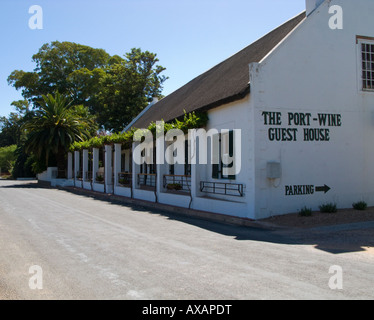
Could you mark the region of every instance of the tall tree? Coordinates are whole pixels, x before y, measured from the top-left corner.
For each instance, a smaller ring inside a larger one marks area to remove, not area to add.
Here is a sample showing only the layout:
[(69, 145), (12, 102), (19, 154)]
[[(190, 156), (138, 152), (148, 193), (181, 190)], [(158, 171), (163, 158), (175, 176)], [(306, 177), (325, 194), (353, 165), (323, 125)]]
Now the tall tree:
[(162, 85), (167, 78), (161, 74), (165, 69), (164, 67), (157, 65), (158, 60), (156, 54), (147, 51), (143, 52), (139, 49), (133, 49), (125, 55), (125, 59), (111, 65), (106, 70), (105, 76), (101, 78), (101, 90), (94, 98), (95, 102), (93, 107), (93, 111), (98, 117), (99, 122), (106, 128), (117, 132), (123, 130), (126, 125), (145, 108), (150, 101), (155, 97), (161, 97)]
[(49, 44), (45, 44), (39, 49), (38, 53), (32, 56), (32, 60), (36, 63), (36, 67), (33, 72), (27, 72), (20, 70), (14, 70), (8, 78), (8, 83), (16, 88), (17, 90), (22, 89), (22, 94), (24, 98), (36, 103), (41, 100), (42, 95), (52, 94), (57, 91), (66, 96), (69, 96), (74, 99), (73, 104), (81, 104), (85, 102), (88, 97), (89, 93), (79, 91), (79, 83), (76, 83), (70, 78), (73, 72), (79, 70), (86, 70), (90, 72), (94, 72), (94, 70), (103, 68), (109, 63), (110, 55), (102, 49), (96, 49), (86, 46), (70, 42), (64, 42), (54, 41)]
[(133, 49), (122, 58), (117, 55), (111, 56), (102, 49), (96, 49), (75, 43), (54, 41), (50, 44), (45, 44), (40, 48), (39, 52), (32, 57), (37, 66), (32, 73), (21, 70), (14, 70), (8, 78), (8, 83), (18, 90), (22, 90), (23, 97), (33, 103), (35, 108), (39, 108), (38, 103), (43, 95), (53, 94), (56, 90), (73, 100), (73, 105), (83, 105), (89, 107), (90, 112), (96, 115), (100, 125), (109, 130), (120, 131), (155, 97), (161, 98), (162, 85), (167, 78), (160, 74), (166, 69), (156, 64), (158, 60), (155, 54), (147, 51), (143, 52), (139, 49)]
[(23, 121), (25, 117), (29, 112), (29, 104), (27, 100), (18, 100), (20, 101), (15, 101), (11, 104), (16, 108), (16, 112), (11, 112), (8, 117), (0, 117), (0, 147), (10, 146), (15, 144), (17, 145), (21, 143), (23, 133), (22, 126)]
[(5, 172), (3, 171), (10, 172), (12, 168), (16, 159), (16, 153), (15, 153), (17, 146), (15, 145), (9, 145), (11, 146), (1, 147), (0, 150), (0, 173)]
[(39, 159), (45, 159), (46, 164), (48, 164), (50, 156), (54, 156), (59, 170), (59, 177), (63, 177), (66, 166), (66, 156), (69, 146), (76, 141), (81, 141), (90, 137), (92, 128), (94, 123), (93, 119), (83, 117), (89, 113), (84, 107), (72, 107), (71, 102), (58, 92), (54, 95), (50, 94), (43, 96), (43, 100), (39, 102), (39, 109), (35, 111), (33, 116), (24, 123), (24, 127), (27, 133), (27, 137), (25, 143), (25, 151), (34, 155)]

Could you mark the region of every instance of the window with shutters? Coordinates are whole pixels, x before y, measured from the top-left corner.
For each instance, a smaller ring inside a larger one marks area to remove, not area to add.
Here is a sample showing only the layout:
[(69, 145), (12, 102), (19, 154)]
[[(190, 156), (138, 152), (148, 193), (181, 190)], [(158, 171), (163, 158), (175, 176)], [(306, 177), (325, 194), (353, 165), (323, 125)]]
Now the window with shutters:
[(144, 163), (140, 165), (140, 173), (143, 174), (156, 174), (156, 147), (154, 146), (152, 150), (153, 151), (148, 154), (144, 148), (141, 152), (141, 156), (144, 157), (145, 157), (145, 159)]
[(236, 178), (236, 175), (229, 174), (234, 165), (234, 161), (233, 157), (234, 153), (234, 131), (230, 131), (221, 133), (214, 135), (212, 140), (213, 146), (212, 150), (213, 154), (212, 156), (213, 160), (212, 169), (212, 178), (217, 179), (228, 179), (232, 180)]

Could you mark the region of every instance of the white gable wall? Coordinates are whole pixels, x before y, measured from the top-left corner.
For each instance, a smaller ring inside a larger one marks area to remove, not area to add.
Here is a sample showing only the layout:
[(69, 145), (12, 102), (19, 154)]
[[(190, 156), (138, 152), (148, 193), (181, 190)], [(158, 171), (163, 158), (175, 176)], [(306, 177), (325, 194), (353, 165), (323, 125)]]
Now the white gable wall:
[[(255, 164), (256, 204), (255, 215), (257, 219), (279, 214), (294, 212), (305, 206), (317, 210), (319, 205), (328, 202), (335, 202), (340, 208), (351, 207), (353, 201), (365, 200), (369, 205), (374, 205), (374, 106), (374, 93), (359, 91), (359, 69), (356, 39), (357, 35), (374, 37), (374, 0), (337, 0), (324, 2), (290, 35), (260, 63), (251, 65), (251, 97), (254, 103), (255, 131)], [(329, 21), (332, 16), (328, 10), (333, 5), (339, 5), (343, 10), (343, 30), (333, 30), (329, 28)], [(324, 136), (327, 132), (329, 141), (304, 141), (304, 129), (321, 129)], [(280, 179), (267, 179), (266, 174), (267, 162), (280, 162), (282, 171)], [(322, 126), (318, 120), (318, 114), (334, 114), (338, 126)], [(303, 194), (305, 190), (299, 186), (319, 187), (326, 185), (332, 188), (327, 193), (315, 191), (311, 194)], [(293, 113), (301, 113), (305, 123), (288, 122), (288, 116)], [(293, 141), (271, 141), (273, 133), (278, 130), (285, 132), (284, 139)], [(287, 194), (286, 188), (293, 190)]]
[[(196, 165), (196, 182), (200, 185), (200, 181), (230, 183), (239, 184), (244, 184), (244, 197), (227, 196), (219, 194), (207, 194), (200, 192), (198, 187), (197, 197), (194, 197), (191, 208), (235, 216), (252, 219), (255, 219), (254, 212), (255, 195), (254, 182), (254, 129), (253, 108), (250, 95), (247, 95), (245, 98), (208, 111), (209, 120), (206, 129), (208, 132), (213, 129), (218, 131), (225, 130), (241, 129), (241, 170), (234, 180), (224, 179), (212, 179), (212, 168), (210, 156), (208, 156), (208, 164), (200, 164)], [(208, 154), (210, 149), (210, 144), (208, 144)]]

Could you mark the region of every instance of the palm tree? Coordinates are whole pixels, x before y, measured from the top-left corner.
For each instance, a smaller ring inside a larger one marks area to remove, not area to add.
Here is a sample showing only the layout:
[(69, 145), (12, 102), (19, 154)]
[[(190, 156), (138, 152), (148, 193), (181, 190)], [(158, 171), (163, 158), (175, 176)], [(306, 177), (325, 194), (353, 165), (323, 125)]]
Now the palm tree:
[(41, 160), (44, 158), (47, 166), (51, 155), (55, 156), (56, 162), (58, 169), (58, 177), (65, 177), (66, 156), (69, 146), (76, 141), (81, 141), (90, 137), (90, 130), (93, 124), (93, 118), (82, 118), (82, 107), (72, 107), (70, 101), (56, 91), (55, 95), (48, 94), (47, 96), (43, 95), (43, 101), (40, 102), (40, 106), (29, 119), (26, 120), (24, 126), (27, 132), (27, 137), (25, 145), (25, 152), (33, 154)]

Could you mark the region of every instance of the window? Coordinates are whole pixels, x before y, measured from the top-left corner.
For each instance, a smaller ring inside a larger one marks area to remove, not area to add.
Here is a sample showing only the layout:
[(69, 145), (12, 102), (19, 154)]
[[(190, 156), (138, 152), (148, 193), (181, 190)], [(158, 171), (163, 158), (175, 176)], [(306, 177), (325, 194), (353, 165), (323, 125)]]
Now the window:
[[(184, 162), (180, 164), (183, 165), (183, 171), (184, 175), (189, 176), (191, 175), (191, 171), (190, 150), (190, 143), (188, 139), (186, 139), (183, 144), (184, 148)], [(176, 170), (176, 166), (174, 162), (179, 160), (176, 160), (178, 151), (178, 149), (174, 149), (171, 156), (171, 154), (169, 154), (168, 164), (169, 162), (169, 174), (171, 175), (175, 175)], [(177, 169), (178, 174), (182, 174), (182, 169)], [(173, 144), (177, 143), (177, 139), (174, 139)], [(167, 145), (169, 146), (168, 147), (172, 144), (171, 143)], [(181, 147), (180, 145), (179, 148)]]
[(219, 161), (213, 161), (216, 162), (212, 164), (212, 178), (219, 179), (235, 179), (235, 175), (231, 175), (226, 173), (227, 169), (234, 168), (234, 159), (230, 162), (234, 154), (234, 131), (231, 130), (227, 132), (221, 133), (213, 136), (213, 144), (217, 144), (213, 152), (216, 153), (212, 156)]
[(146, 149), (143, 149), (141, 152), (141, 157), (145, 157), (145, 161), (140, 166), (140, 173), (143, 174), (156, 174), (156, 148), (154, 145), (153, 149), (148, 149), (148, 154)]
[(357, 40), (359, 47), (360, 52), (361, 74), (361, 89), (364, 91), (374, 91), (374, 38), (358, 37)]

